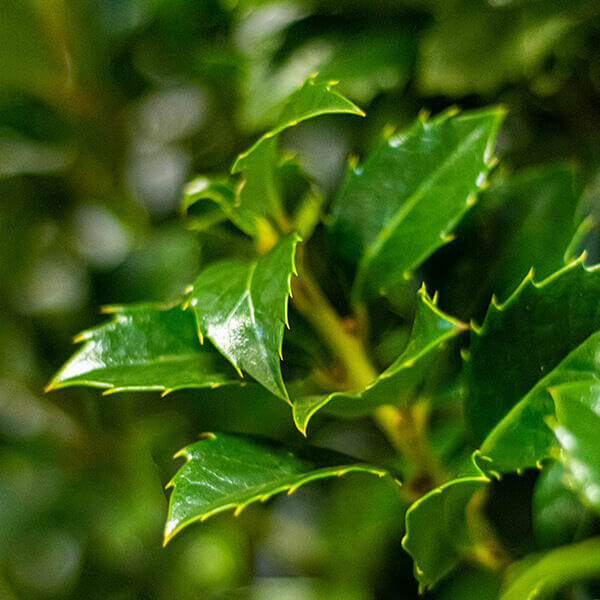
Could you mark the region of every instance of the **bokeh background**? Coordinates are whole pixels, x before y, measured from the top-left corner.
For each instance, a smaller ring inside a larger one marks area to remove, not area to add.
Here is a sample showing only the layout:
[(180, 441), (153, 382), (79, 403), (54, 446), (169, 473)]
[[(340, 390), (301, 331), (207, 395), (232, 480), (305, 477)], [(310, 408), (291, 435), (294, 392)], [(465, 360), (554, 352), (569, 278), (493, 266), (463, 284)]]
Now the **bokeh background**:
[[(330, 197), (338, 187), (349, 154), (363, 154), (389, 124), (404, 127), (424, 108), (434, 112), (454, 103), (465, 108), (501, 102), (510, 110), (499, 138), (500, 172), (562, 158), (577, 164), (588, 203), (593, 206), (600, 195), (600, 3), (594, 0), (125, 0), (0, 0), (0, 599), (172, 599), (237, 598), (286, 600), (416, 598), (411, 561), (401, 548), (405, 505), (394, 489), (361, 475), (315, 484), (263, 506), (251, 506), (237, 520), (226, 514), (187, 530), (162, 550), (161, 538), (166, 509), (165, 485), (177, 466), (170, 456), (207, 429), (255, 432), (278, 438), (295, 436), (288, 408), (265, 392), (248, 388), (176, 393), (164, 399), (155, 394), (102, 395), (95, 390), (71, 389), (44, 395), (43, 386), (73, 350), (72, 335), (100, 321), (99, 309), (102, 304), (173, 298), (193, 279), (203, 263), (214, 257), (223, 241), (217, 234), (190, 231), (177, 210), (183, 184), (197, 173), (226, 173), (234, 157), (276, 119), (282, 101), (307, 76), (317, 71), (340, 81), (340, 90), (366, 110), (369, 118), (323, 117), (289, 131), (283, 138)], [(313, 442), (364, 456), (385, 456), (389, 450), (368, 421), (330, 422), (325, 419), (313, 430)], [(431, 595), (441, 599), (493, 597), (498, 582), (484, 573), (464, 570)], [(440, 270), (456, 246), (432, 264)]]

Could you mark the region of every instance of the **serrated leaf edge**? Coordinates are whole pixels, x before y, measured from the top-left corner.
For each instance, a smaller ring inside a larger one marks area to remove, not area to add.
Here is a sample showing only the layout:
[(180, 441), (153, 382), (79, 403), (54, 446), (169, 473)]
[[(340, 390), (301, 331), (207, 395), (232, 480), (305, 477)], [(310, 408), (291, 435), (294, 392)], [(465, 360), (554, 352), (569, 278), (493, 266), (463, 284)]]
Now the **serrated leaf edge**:
[[(233, 515), (237, 517), (249, 505), (259, 501), (263, 503), (275, 495), (286, 491), (289, 496), (300, 487), (312, 481), (332, 477), (340, 477), (350, 472), (362, 472), (376, 475), (380, 478), (389, 477), (400, 487), (401, 482), (395, 478), (386, 470), (365, 463), (357, 462), (358, 463), (334, 467), (327, 467), (316, 470), (292, 484), (284, 484), (262, 494), (257, 494), (242, 503), (229, 503), (193, 517), (169, 531), (169, 520), (166, 524), (163, 533), (163, 547), (167, 545), (175, 535), (188, 526), (197, 522), (203, 522), (215, 515), (230, 510), (234, 511)], [(174, 454), (174, 459), (184, 457), (186, 463), (191, 459), (186, 447)], [(180, 469), (166, 485), (165, 489), (176, 488), (176, 479)], [(200, 439), (215, 439), (216, 435), (211, 432), (201, 434)], [(168, 515), (170, 513), (173, 495), (170, 495)]]

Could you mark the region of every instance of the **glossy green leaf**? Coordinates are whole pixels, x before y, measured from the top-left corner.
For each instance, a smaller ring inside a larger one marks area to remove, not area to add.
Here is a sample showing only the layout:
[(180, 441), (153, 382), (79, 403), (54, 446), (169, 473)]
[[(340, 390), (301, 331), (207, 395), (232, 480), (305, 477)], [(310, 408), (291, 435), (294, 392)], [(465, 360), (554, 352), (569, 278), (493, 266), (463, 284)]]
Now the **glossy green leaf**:
[[(541, 461), (553, 454), (554, 436), (545, 421), (555, 413), (549, 388), (567, 382), (587, 382), (600, 380), (600, 332), (596, 332), (572, 352), (550, 373), (538, 383), (490, 433), (479, 450), (474, 453), (468, 470), (461, 476), (432, 491), (412, 505), (406, 515), (407, 531), (403, 546), (414, 558), (416, 577), (424, 588), (430, 587), (455, 566), (472, 548), (475, 543), (467, 522), (467, 506), (475, 491), (485, 488), (491, 477), (500, 477), (500, 473), (517, 471), (523, 468), (539, 466)], [(439, 517), (440, 507), (449, 512), (448, 505), (452, 509), (448, 519)], [(445, 543), (439, 545), (439, 539), (444, 539)], [(418, 526), (428, 522), (428, 527)]]
[(362, 463), (348, 456), (335, 452), (314, 448), (305, 448), (298, 452), (292, 452), (287, 448), (265, 440), (238, 435), (216, 434), (205, 434), (204, 439), (181, 450), (176, 456), (185, 456), (186, 462), (175, 475), (169, 485), (173, 487), (169, 503), (168, 520), (164, 532), (165, 543), (186, 526), (196, 521), (203, 521), (215, 514), (232, 509), (238, 514), (251, 503), (266, 500), (274, 495), (285, 491), (289, 494), (302, 485), (317, 479), (342, 475), (352, 471), (372, 473), (382, 477), (388, 474), (386, 470)]
[(407, 346), (402, 354), (384, 371), (362, 390), (351, 393), (336, 392), (332, 394), (311, 396), (293, 399), (293, 416), (297, 427), (305, 435), (310, 418), (321, 408), (327, 405), (329, 411), (339, 415), (349, 417), (367, 414), (378, 406), (389, 404), (396, 405), (406, 403), (416, 388), (422, 381), (427, 369), (435, 357), (435, 351), (446, 341), (451, 339), (467, 329), (466, 325), (441, 311), (437, 305), (437, 294), (431, 300), (423, 285), (418, 294), (419, 300), (412, 332)]
[(497, 131), (504, 114), (500, 107), (461, 113), (450, 110), (430, 120), (420, 118), (409, 130), (390, 137), (372, 151), (364, 162), (350, 170), (333, 206), (330, 227), (334, 242), (348, 259), (359, 263), (352, 296), (356, 302), (373, 299), (411, 276), (412, 272), (438, 248), (452, 239), (451, 231), (476, 199), (476, 194), (483, 185), (493, 161), (492, 155)]
[(282, 213), (281, 202), (276, 178), (277, 148), (276, 136), (284, 130), (310, 118), (325, 114), (346, 113), (364, 116), (363, 112), (351, 102), (332, 89), (333, 84), (311, 77), (289, 98), (275, 127), (263, 135), (245, 152), (239, 155), (232, 168), (232, 173), (242, 173), (244, 180), (238, 192), (237, 204), (244, 210), (248, 210), (262, 216), (269, 215), (280, 218)]
[(600, 439), (600, 379), (589, 382), (581, 382), (573, 384), (560, 385), (551, 389), (556, 411), (556, 421), (553, 425), (554, 432), (561, 446), (561, 459), (568, 473), (567, 481), (577, 490), (585, 503), (600, 512), (600, 454), (598, 450)]
[(222, 354), (240, 371), (245, 371), (273, 393), (285, 399), (289, 397), (281, 375), (280, 362), (284, 323), (287, 323), (287, 310), (291, 279), (294, 269), (295, 248), (300, 238), (294, 234), (283, 239), (269, 252), (250, 262), (235, 259), (216, 262), (204, 269), (193, 284), (186, 303), (194, 312), (200, 336), (207, 336)]
[(540, 283), (534, 283), (532, 271), (502, 306), (493, 299), (481, 327), (473, 329), (468, 359), (465, 365), (468, 388), (466, 404), (467, 416), (478, 440), (482, 440), (485, 436), (532, 387), (538, 380), (553, 369), (569, 353), (600, 327), (600, 312), (598, 301), (600, 294), (600, 267), (585, 268), (582, 257)]
[(593, 538), (576, 544), (559, 547), (539, 557), (528, 557), (522, 561), (524, 565), (517, 565), (512, 569), (519, 571), (501, 595), (499, 600), (529, 600), (554, 597), (553, 593), (571, 584), (596, 579), (600, 570), (600, 538)]
[(217, 387), (224, 384), (241, 382), (231, 367), (210, 344), (201, 345), (197, 336), (193, 316), (185, 312), (178, 306), (171, 308), (141, 304), (113, 308), (114, 316), (108, 323), (82, 333), (75, 340), (85, 342), (80, 350), (67, 362), (48, 385), (47, 390), (79, 385), (106, 388), (106, 393), (135, 390), (161, 390), (166, 393), (183, 388)]

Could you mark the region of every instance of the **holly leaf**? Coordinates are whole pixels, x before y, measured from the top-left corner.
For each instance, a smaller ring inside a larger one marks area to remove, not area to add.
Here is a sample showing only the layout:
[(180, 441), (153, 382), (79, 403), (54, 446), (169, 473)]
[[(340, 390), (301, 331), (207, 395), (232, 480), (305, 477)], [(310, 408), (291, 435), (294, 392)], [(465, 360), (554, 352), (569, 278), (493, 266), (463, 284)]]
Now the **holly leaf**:
[(238, 156), (232, 168), (232, 174), (241, 173), (244, 179), (243, 183), (239, 189), (237, 203), (244, 210), (249, 210), (261, 216), (270, 215), (281, 221), (282, 210), (276, 175), (277, 153), (276, 136), (286, 129), (294, 126), (303, 121), (320, 115), (341, 113), (354, 114), (364, 116), (364, 112), (347, 99), (333, 90), (333, 83), (318, 80), (314, 75), (306, 81), (299, 89), (290, 96), (275, 127), (262, 136), (246, 151)]
[(538, 284), (534, 283), (532, 270), (514, 293), (501, 305), (492, 299), (482, 326), (472, 328), (469, 356), (464, 365), (468, 386), (466, 405), (467, 417), (478, 440), (482, 439), (508, 412), (539, 379), (556, 367), (561, 360), (600, 327), (600, 311), (598, 307), (598, 298), (600, 294), (600, 267), (585, 268), (582, 257)]
[(423, 593), (450, 572), (466, 556), (472, 551), (473, 542), (466, 521), (466, 508), (475, 493), (486, 488), (490, 480), (477, 463), (478, 454), (474, 453), (469, 467), (463, 475), (433, 490), (412, 504), (406, 514), (406, 533), (402, 541), (403, 548), (413, 557), (415, 577), (419, 584), (419, 592)]
[(166, 308), (153, 304), (140, 304), (130, 306), (110, 308), (114, 318), (107, 323), (78, 335), (75, 339), (85, 343), (80, 349), (60, 370), (47, 386), (46, 391), (78, 385), (106, 388), (105, 394), (124, 391), (161, 390), (166, 393), (183, 388), (215, 387), (240, 381), (235, 372), (210, 344), (201, 345), (197, 336), (193, 316), (183, 311), (180, 306)]
[(483, 185), (493, 163), (492, 154), (498, 128), (505, 112), (500, 107), (457, 114), (457, 110), (449, 110), (430, 120), (421, 117), (409, 130), (390, 137), (373, 150), (364, 162), (350, 169), (333, 206), (329, 227), (335, 244), (348, 259), (359, 264), (352, 292), (354, 302), (368, 301), (385, 294), (393, 286), (411, 277), (413, 271), (438, 248), (452, 239), (451, 232), (463, 215), (476, 200), (476, 193)]
[(444, 343), (467, 329), (467, 325), (442, 312), (437, 305), (437, 295), (432, 299), (428, 295), (424, 284), (418, 293), (419, 299), (414, 324), (408, 344), (403, 353), (384, 371), (362, 390), (351, 393), (338, 392), (327, 395), (316, 395), (298, 398), (293, 400), (293, 418), (298, 429), (305, 435), (310, 418), (320, 409), (327, 405), (328, 411), (346, 417), (366, 415), (378, 406), (392, 404), (396, 405), (405, 404), (422, 380), (435, 355), (435, 351)]
[[(249, 235), (256, 235), (258, 229), (255, 215), (250, 211), (246, 210), (237, 203), (235, 188), (227, 178), (210, 178), (203, 176), (198, 176), (185, 185), (180, 209), (184, 214), (188, 214), (193, 229), (200, 230), (205, 230), (228, 219), (240, 229)], [(190, 210), (193, 206), (195, 210), (194, 214), (190, 216)]]
[[(565, 382), (577, 382), (590, 388), (590, 381), (596, 382), (600, 380), (600, 332), (597, 332), (567, 356), (555, 369), (539, 382), (491, 432), (478, 450), (474, 453), (468, 470), (459, 477), (425, 495), (410, 507), (406, 514), (407, 531), (403, 545), (415, 560), (415, 575), (424, 589), (434, 584), (471, 552), (476, 541), (469, 531), (466, 512), (467, 506), (475, 491), (486, 488), (491, 477), (500, 478), (501, 473), (516, 471), (528, 467), (540, 467), (542, 460), (551, 456), (555, 445), (553, 436), (545, 421), (554, 414), (554, 406), (549, 389), (560, 389)], [(440, 544), (438, 540), (445, 540), (446, 544)], [(425, 523), (429, 523), (428, 527), (421, 527)]]
[(164, 534), (165, 544), (183, 528), (196, 521), (203, 521), (215, 514), (233, 509), (236, 516), (248, 505), (259, 500), (263, 502), (274, 495), (286, 491), (290, 494), (303, 484), (318, 479), (343, 475), (351, 471), (371, 473), (382, 477), (390, 474), (386, 470), (360, 462), (340, 453), (311, 447), (295, 452), (272, 442), (247, 436), (209, 433), (203, 435), (204, 439), (183, 449), (176, 455), (185, 457), (186, 461), (167, 486), (173, 488), (169, 503), (168, 518)]
[(272, 393), (287, 400), (288, 396), (281, 374), (280, 363), (284, 323), (287, 323), (287, 311), (291, 277), (295, 270), (294, 262), (295, 252), (299, 237), (294, 234), (283, 239), (267, 253), (250, 262), (235, 259), (219, 261), (210, 265), (202, 271), (193, 284), (185, 306), (191, 306), (196, 318), (197, 328), (201, 338), (206, 335), (239, 372), (246, 371)]
[(578, 492), (585, 503), (600, 513), (600, 457), (598, 453), (598, 441), (600, 437), (600, 380), (561, 385), (550, 389), (555, 404), (556, 420), (553, 424), (554, 432), (561, 446), (561, 459), (568, 473), (567, 482)]

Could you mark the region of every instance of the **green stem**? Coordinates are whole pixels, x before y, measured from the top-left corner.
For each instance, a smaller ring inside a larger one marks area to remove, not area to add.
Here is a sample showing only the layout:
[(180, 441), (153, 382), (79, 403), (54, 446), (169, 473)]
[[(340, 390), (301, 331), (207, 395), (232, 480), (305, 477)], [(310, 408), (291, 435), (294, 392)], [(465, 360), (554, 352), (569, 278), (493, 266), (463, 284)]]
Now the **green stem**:
[[(371, 383), (377, 377), (377, 371), (370, 360), (363, 345), (360, 340), (345, 329), (342, 324), (339, 316), (306, 268), (303, 258), (302, 249), (299, 249), (297, 260), (299, 273), (299, 277), (295, 280), (294, 293), (293, 297), (295, 305), (318, 333), (329, 348), (342, 362), (346, 371), (347, 382), (351, 388), (360, 389)], [(401, 414), (397, 408), (390, 405), (377, 408), (374, 412), (374, 419), (393, 447), (398, 451), (403, 451), (404, 443), (400, 431)]]

